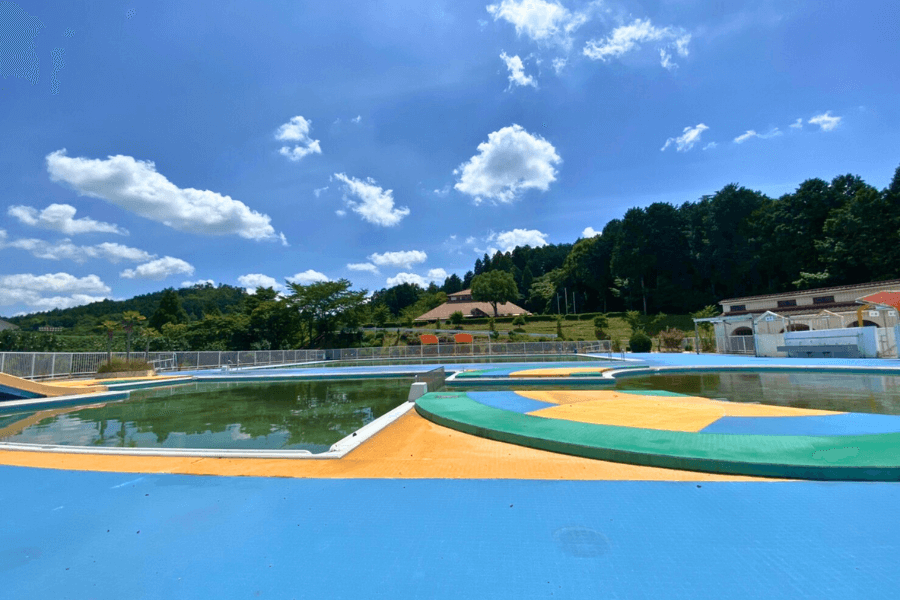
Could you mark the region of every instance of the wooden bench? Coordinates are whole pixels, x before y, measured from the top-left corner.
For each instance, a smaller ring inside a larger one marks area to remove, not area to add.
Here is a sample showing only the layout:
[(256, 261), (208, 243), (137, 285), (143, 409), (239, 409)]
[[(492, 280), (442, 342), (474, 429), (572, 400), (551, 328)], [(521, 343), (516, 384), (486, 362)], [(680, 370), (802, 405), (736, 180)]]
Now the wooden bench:
[(835, 345), (815, 345), (793, 346), (778, 346), (776, 350), (786, 352), (788, 357), (813, 358), (861, 358), (858, 346), (854, 344), (837, 344)]

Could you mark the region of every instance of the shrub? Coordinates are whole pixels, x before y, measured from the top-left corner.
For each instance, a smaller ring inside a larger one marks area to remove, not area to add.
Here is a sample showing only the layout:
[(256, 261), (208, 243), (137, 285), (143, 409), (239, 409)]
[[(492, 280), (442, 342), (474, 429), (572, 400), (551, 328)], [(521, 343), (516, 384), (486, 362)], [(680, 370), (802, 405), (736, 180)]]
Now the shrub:
[(681, 349), (681, 346), (685, 336), (684, 332), (670, 327), (665, 330), (660, 332), (659, 337), (661, 346), (669, 351), (677, 351)]
[(561, 340), (565, 340), (565, 336), (563, 335), (562, 326), (562, 319), (557, 318), (557, 329), (556, 333), (559, 339)]
[(629, 341), (629, 345), (632, 352), (649, 352), (652, 348), (652, 342), (651, 338), (641, 331), (636, 331), (631, 337)]
[(139, 371), (146, 371), (152, 369), (152, 365), (145, 360), (139, 359), (133, 359), (128, 361), (118, 358), (113, 358), (108, 362), (104, 362), (98, 369), (98, 373), (122, 372)]
[(511, 324), (520, 327), (525, 325), (526, 321), (523, 315), (518, 315), (512, 320)]
[(622, 351), (620, 342), (617, 338), (616, 340), (612, 340), (611, 346), (611, 350), (614, 352), (620, 352)]
[(693, 351), (693, 346), (689, 341), (685, 346), (685, 350), (691, 352), (689, 351)]
[(516, 333), (526, 333), (526, 331), (525, 329), (520, 327), (517, 327), (512, 330), (512, 331)]
[(464, 317), (463, 313), (460, 311), (456, 311), (451, 314), (449, 319), (452, 324), (457, 325), (461, 325), (463, 321)]

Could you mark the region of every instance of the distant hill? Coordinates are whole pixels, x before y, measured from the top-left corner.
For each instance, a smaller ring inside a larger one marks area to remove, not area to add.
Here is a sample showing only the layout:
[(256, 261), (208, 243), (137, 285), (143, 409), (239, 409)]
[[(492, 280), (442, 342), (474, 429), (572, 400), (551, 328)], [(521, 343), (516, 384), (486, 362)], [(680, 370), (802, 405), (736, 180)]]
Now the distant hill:
[[(106, 319), (117, 320), (124, 311), (136, 311), (149, 319), (156, 310), (165, 290), (155, 292), (120, 301), (106, 300), (67, 309), (60, 309), (3, 319), (27, 331), (36, 331), (41, 326), (63, 327), (68, 333), (88, 332)], [(222, 284), (217, 287), (209, 284), (175, 290), (191, 320), (201, 319), (203, 314), (218, 311), (225, 315), (238, 310), (246, 294), (243, 288)]]

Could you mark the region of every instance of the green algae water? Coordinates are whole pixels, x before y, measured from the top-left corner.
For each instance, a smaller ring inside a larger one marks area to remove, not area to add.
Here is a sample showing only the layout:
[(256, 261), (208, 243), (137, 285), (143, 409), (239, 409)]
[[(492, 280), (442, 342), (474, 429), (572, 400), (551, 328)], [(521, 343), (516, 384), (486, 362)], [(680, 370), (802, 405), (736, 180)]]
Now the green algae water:
[(306, 450), (314, 453), (325, 452), (336, 442), (406, 401), (412, 380), (407, 378), (351, 381), (307, 381), (260, 383), (197, 383), (132, 392), (128, 400), (2, 416), (0, 440), (5, 442), (105, 447), (195, 449), (273, 449)]
[(615, 388), (625, 390), (663, 390), (689, 395), (733, 401), (832, 411), (900, 415), (900, 376), (862, 373), (773, 371), (711, 371), (706, 372), (661, 374), (618, 377)]

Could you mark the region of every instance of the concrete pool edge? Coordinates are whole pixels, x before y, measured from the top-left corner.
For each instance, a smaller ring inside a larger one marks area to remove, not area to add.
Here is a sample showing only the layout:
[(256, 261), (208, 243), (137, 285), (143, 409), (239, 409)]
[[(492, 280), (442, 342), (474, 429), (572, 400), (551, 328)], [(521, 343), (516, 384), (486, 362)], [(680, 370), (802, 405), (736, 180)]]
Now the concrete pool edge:
[(877, 454), (886, 448), (900, 447), (900, 433), (842, 437), (783, 436), (776, 442), (780, 455), (774, 450), (760, 452), (759, 444), (767, 442), (767, 436), (704, 434), (674, 432), (582, 423), (532, 416), (486, 406), (459, 392), (429, 393), (416, 401), (416, 410), (422, 417), (442, 426), (485, 438), (528, 447), (582, 457), (644, 466), (720, 474), (831, 481), (900, 481), (900, 458), (893, 452), (870, 461), (846, 460), (867, 451)]

